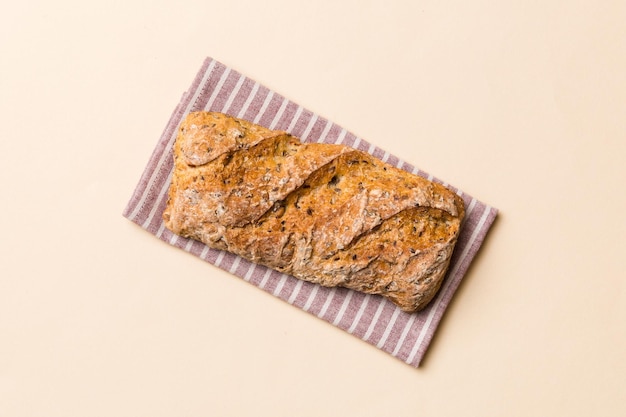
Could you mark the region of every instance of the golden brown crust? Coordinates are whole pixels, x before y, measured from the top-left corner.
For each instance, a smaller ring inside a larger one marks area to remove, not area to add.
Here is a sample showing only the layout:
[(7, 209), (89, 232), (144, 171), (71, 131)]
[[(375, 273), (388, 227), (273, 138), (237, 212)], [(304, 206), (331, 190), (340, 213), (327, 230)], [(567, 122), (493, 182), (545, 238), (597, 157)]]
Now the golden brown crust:
[(166, 226), (175, 233), (201, 241), (211, 247), (232, 252), (245, 258), (304, 280), (327, 286), (341, 286), (386, 297), (409, 313), (424, 308), (438, 290), (447, 270), (464, 215), (464, 204), (460, 197), (443, 186), (384, 163), (368, 154), (342, 145), (304, 144), (289, 134), (270, 130), (220, 113), (198, 112), (191, 114), (183, 121), (174, 147), (175, 167), (164, 217)]

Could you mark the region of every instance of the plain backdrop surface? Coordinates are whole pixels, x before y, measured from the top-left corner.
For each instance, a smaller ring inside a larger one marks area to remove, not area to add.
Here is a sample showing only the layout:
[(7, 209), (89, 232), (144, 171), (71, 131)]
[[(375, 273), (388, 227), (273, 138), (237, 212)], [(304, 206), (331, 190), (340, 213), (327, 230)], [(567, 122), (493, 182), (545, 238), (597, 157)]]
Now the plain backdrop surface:
[[(626, 145), (626, 4), (622, 1), (474, 1), (325, 1), (83, 2), (64, 0), (5, 3), (0, 18), (0, 260), (0, 416), (170, 416), (177, 415), (350, 416), (432, 416), (625, 415), (626, 359), (625, 211)], [(447, 312), (421, 367), (416, 369), (230, 275), (160, 241), (120, 216), (122, 211), (173, 108), (206, 56), (211, 56), (370, 141), (500, 209), (499, 217)]]

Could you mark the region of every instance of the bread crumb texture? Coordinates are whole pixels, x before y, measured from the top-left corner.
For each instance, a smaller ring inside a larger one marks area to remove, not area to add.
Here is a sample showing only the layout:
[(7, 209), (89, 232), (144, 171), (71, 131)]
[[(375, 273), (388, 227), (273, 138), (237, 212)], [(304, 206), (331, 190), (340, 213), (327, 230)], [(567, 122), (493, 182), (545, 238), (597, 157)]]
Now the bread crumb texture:
[(406, 312), (414, 312), (426, 306), (439, 289), (446, 273), (464, 216), (464, 201), (448, 188), (385, 163), (367, 153), (341, 145), (302, 142), (285, 132), (271, 130), (224, 114), (212, 112), (193, 112), (181, 124), (174, 147), (174, 168), (167, 206), (163, 215), (166, 227), (176, 234), (201, 241), (210, 247), (231, 252), (251, 261), (323, 286), (339, 286), (386, 297)]

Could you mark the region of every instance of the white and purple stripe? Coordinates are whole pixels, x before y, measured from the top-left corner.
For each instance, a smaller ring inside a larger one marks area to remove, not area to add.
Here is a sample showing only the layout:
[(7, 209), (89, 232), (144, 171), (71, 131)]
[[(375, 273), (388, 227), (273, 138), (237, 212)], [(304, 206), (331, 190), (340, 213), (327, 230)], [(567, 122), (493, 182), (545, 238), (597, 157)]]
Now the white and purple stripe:
[(199, 242), (176, 236), (164, 227), (161, 216), (166, 204), (168, 187), (172, 172), (172, 147), (179, 123), (189, 112), (202, 109), (227, 113), (268, 127), (287, 131), (307, 142), (337, 143), (359, 148), (393, 165), (438, 182), (443, 182), (356, 136), (340, 126), (319, 116), (213, 59), (207, 58), (170, 118), (124, 211), (123, 215), (159, 238), (231, 273), (299, 308), (309, 312), (413, 366), (418, 366), (450, 301), (497, 215), (497, 210), (452, 187), (466, 201), (467, 215), (451, 263), (448, 275), (435, 299), (422, 312), (408, 315), (381, 297), (367, 295), (340, 288), (327, 288), (305, 282), (251, 263), (232, 254), (211, 249)]

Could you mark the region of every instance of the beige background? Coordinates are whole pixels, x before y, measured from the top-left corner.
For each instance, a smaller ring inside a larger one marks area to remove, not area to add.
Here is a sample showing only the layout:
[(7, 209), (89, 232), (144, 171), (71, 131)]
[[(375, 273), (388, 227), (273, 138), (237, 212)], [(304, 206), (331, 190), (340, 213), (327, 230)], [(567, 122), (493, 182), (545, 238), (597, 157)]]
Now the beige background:
[[(63, 0), (4, 3), (0, 17), (0, 165), (1, 169), (0, 416), (416, 416), (626, 416), (623, 394), (626, 382), (625, 192), (626, 167), (626, 2), (617, 1), (221, 1), (173, 2), (132, 0), (91, 2)], [(206, 55), (216, 58), (380, 146), (499, 208), (502, 213), (451, 305), (421, 368), (416, 370), (352, 336), (158, 240), (120, 216), (165, 122)]]

